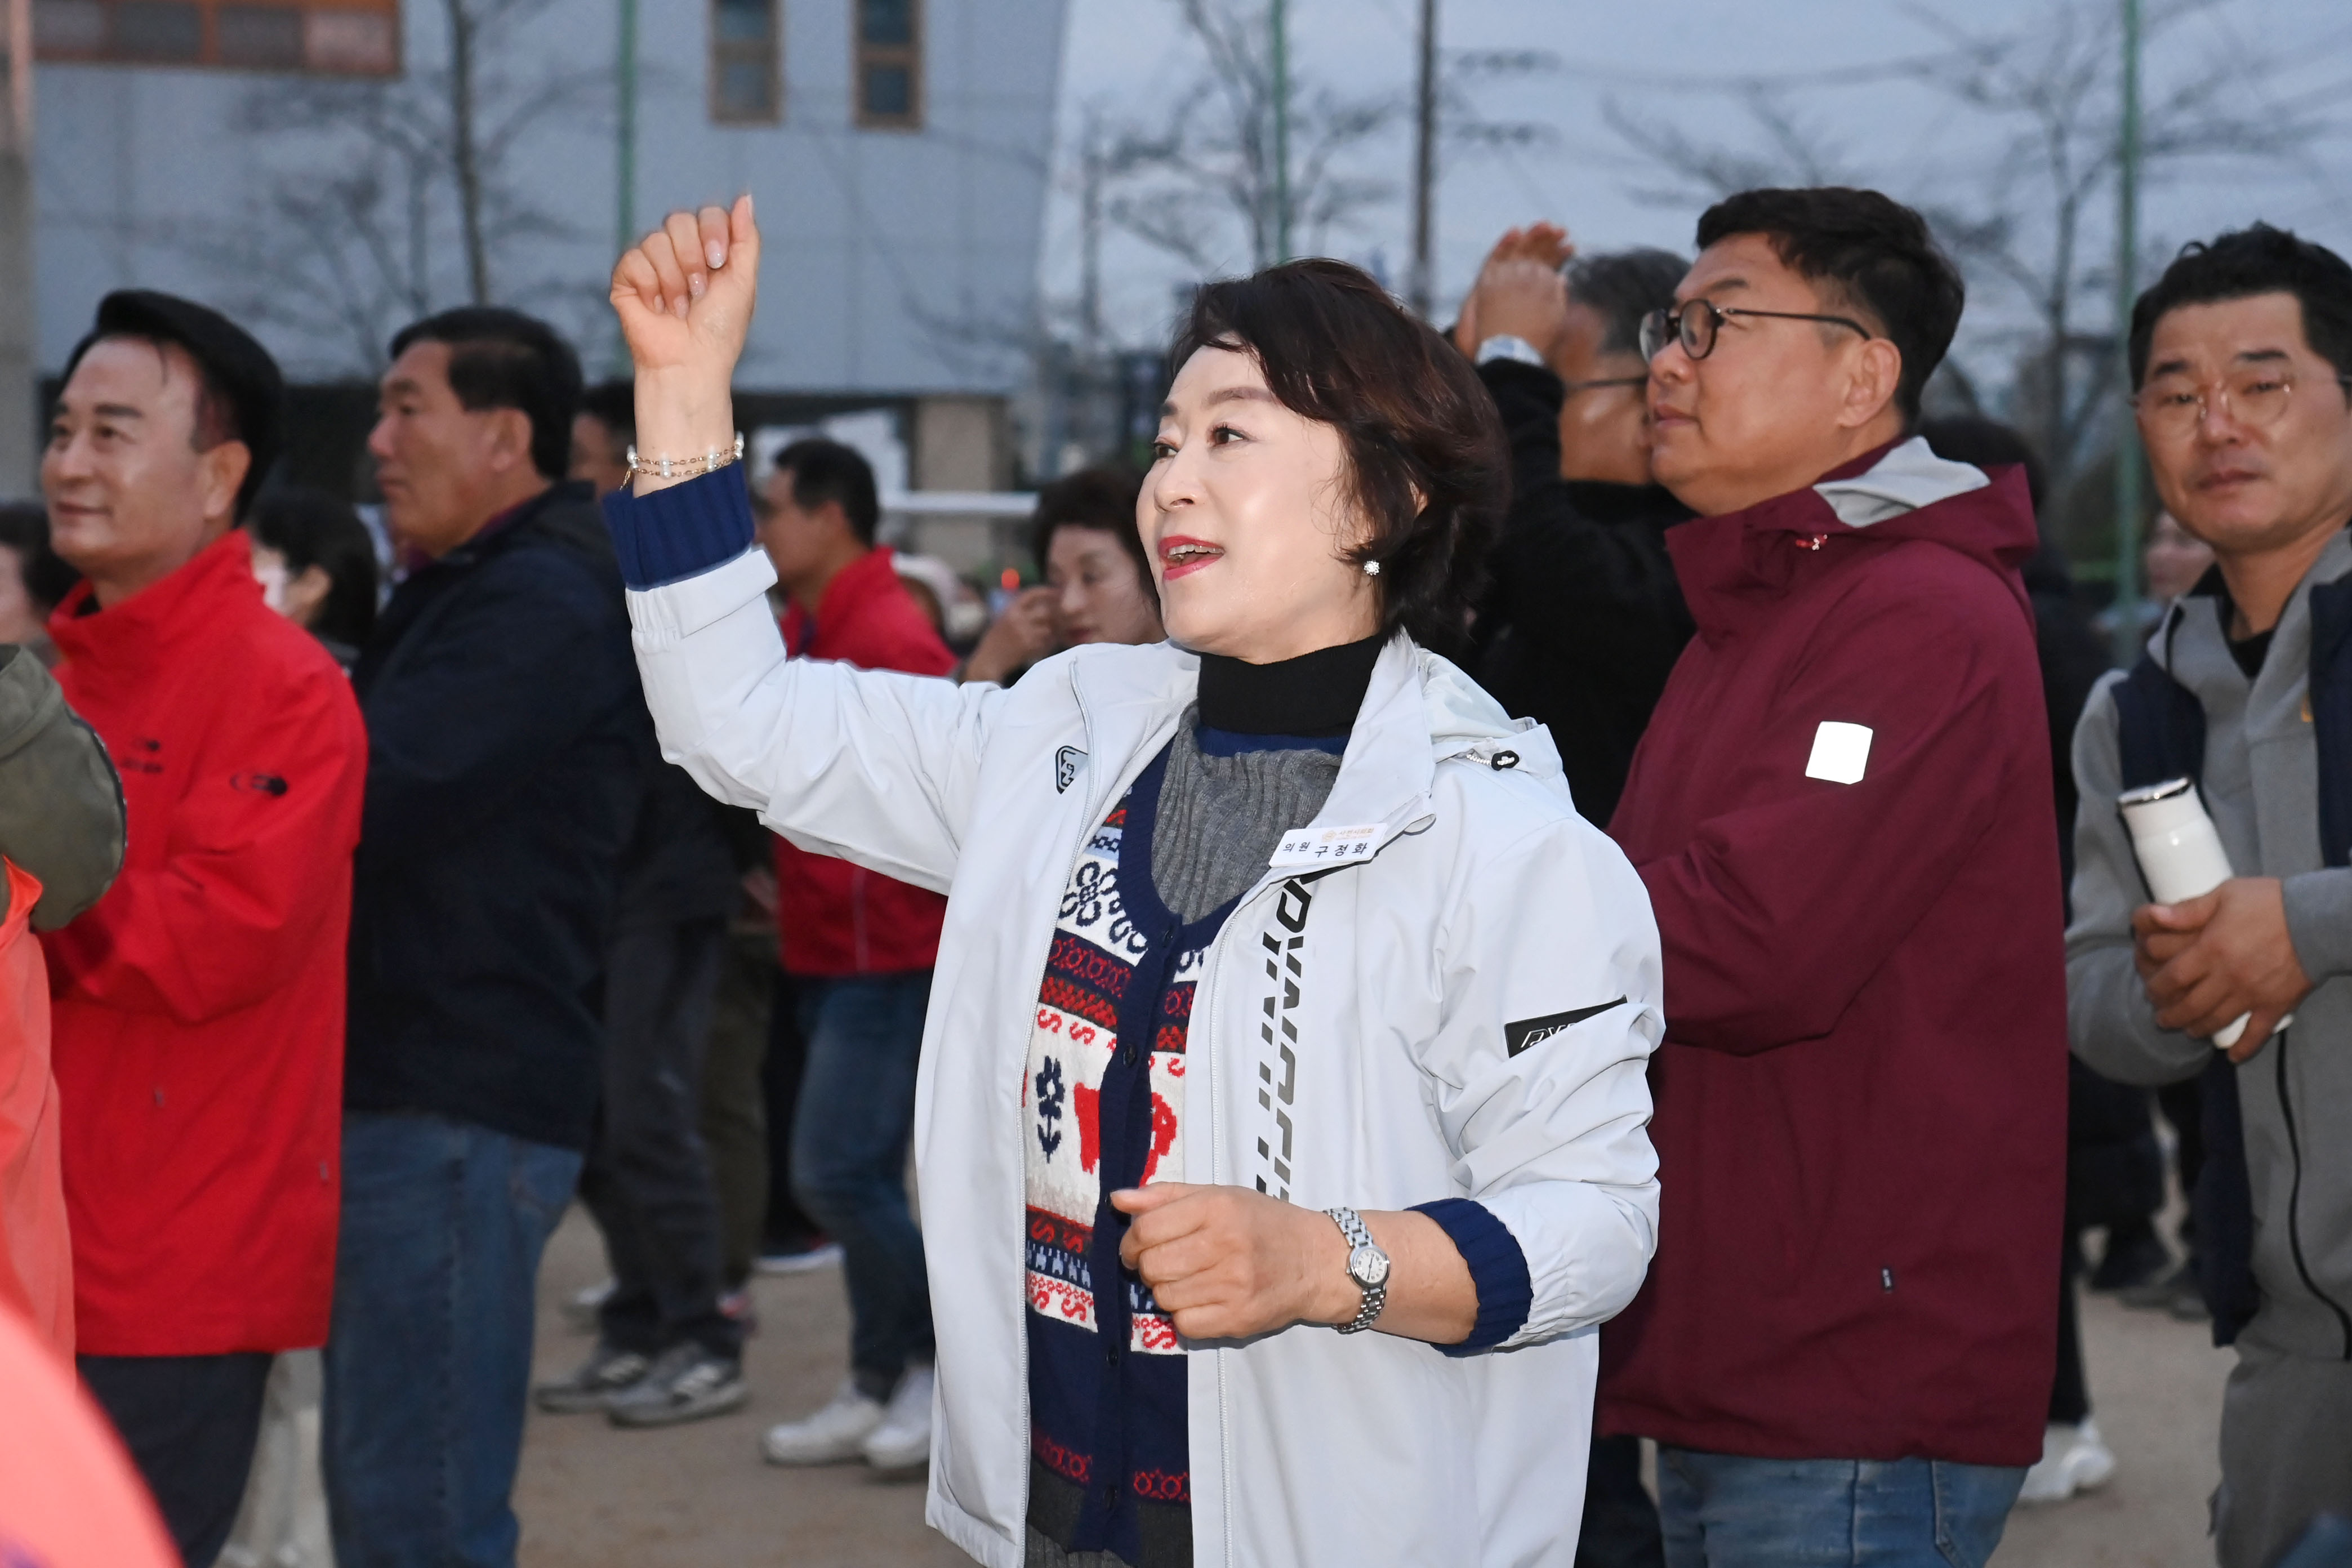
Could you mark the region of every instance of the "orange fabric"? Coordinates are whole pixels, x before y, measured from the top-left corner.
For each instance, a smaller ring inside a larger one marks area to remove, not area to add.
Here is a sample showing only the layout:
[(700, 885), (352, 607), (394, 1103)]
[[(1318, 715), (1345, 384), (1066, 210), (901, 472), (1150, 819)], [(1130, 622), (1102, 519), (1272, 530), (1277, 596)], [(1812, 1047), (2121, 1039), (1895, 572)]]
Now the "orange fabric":
[[(75, 1349), (70, 1246), (61, 1175), (58, 1093), (50, 1064), (50, 1015), (46, 969), (41, 948), (29, 931), (30, 915), (42, 889), (37, 879), (4, 858), (8, 894), (6, 916), (0, 922), (0, 1305), (24, 1315), (35, 1334), (68, 1362)], [(5, 1516), (0, 1516), (0, 1543), (5, 1543)]]
[(26, 1568), (176, 1568), (180, 1562), (149, 1496), (105, 1417), (21, 1318), (0, 1307), (0, 1564)]

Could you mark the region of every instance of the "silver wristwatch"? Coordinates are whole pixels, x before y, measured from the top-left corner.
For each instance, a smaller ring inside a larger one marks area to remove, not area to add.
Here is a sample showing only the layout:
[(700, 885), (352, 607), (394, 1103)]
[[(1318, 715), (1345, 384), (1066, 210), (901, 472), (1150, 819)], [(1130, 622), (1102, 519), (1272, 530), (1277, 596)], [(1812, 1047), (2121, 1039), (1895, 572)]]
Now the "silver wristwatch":
[(1337, 1224), (1349, 1246), (1346, 1272), (1362, 1291), (1362, 1307), (1353, 1321), (1336, 1326), (1342, 1335), (1369, 1330), (1384, 1307), (1391, 1266), (1390, 1257), (1376, 1243), (1354, 1209), (1340, 1205), (1323, 1211)]

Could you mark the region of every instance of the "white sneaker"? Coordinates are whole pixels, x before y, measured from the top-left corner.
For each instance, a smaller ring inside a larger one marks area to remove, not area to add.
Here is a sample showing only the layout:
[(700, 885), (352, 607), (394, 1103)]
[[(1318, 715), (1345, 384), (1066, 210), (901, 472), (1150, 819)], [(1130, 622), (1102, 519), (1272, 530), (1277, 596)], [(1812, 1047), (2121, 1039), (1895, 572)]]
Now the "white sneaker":
[(910, 1366), (892, 1396), (883, 1420), (866, 1436), (861, 1449), (869, 1465), (881, 1471), (909, 1470), (926, 1465), (929, 1455), (936, 1374), (931, 1364)]
[(860, 1458), (865, 1440), (885, 1422), (885, 1405), (860, 1393), (853, 1381), (845, 1381), (830, 1403), (820, 1411), (803, 1420), (780, 1424), (765, 1432), (761, 1445), (766, 1461), (785, 1467), (837, 1463)]
[(2063, 1501), (2076, 1494), (2095, 1490), (2112, 1479), (2118, 1466), (2115, 1455), (2104, 1443), (2093, 1419), (2087, 1417), (2078, 1427), (2054, 1424), (2046, 1427), (2043, 1456), (2028, 1472), (2018, 1500), (2021, 1504), (2047, 1504)]

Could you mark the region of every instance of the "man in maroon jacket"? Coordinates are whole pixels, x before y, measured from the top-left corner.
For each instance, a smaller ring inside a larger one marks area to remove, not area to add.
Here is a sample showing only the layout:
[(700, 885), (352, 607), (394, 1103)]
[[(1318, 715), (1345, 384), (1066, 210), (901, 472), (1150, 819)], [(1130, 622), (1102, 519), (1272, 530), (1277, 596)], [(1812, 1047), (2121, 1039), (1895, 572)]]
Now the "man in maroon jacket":
[(1655, 1437), (1669, 1568), (1835, 1563), (1923, 1565), (1986, 1561), (2042, 1438), (2053, 1368), (2065, 1099), (2064, 985), (2051, 763), (2030, 607), (2017, 569), (2037, 542), (2022, 473), (1942, 462), (1911, 432), (1921, 392), (1958, 325), (1963, 286), (1916, 214), (1873, 192), (1749, 191), (1706, 212), (1676, 307), (1648, 324), (1656, 478), (1701, 515), (1668, 536), (1696, 627), (1642, 742), (1612, 829), (1649, 888), (1664, 950), (1667, 1037), (1653, 1065), (1663, 1198), (1659, 1252), (1641, 1297), (1604, 1334), (1601, 1428)]
[[(766, 1458), (780, 1465), (820, 1464), (859, 1458), (887, 1471), (919, 1467), (929, 1454), (933, 1336), (921, 1241), (904, 1184), (922, 1027), (946, 900), (780, 839), (777, 847), (778, 925), (807, 1056), (791, 1134), (791, 1184), (799, 1205), (841, 1245), (853, 1319), (850, 1375), (828, 1405), (809, 1417), (772, 1427), (762, 1444)], [(879, 509), (872, 469), (852, 447), (810, 439), (787, 447), (753, 496), (760, 536), (789, 601), (782, 627), (792, 655), (926, 675), (946, 676), (956, 661), (897, 575), (888, 549), (874, 545)]]

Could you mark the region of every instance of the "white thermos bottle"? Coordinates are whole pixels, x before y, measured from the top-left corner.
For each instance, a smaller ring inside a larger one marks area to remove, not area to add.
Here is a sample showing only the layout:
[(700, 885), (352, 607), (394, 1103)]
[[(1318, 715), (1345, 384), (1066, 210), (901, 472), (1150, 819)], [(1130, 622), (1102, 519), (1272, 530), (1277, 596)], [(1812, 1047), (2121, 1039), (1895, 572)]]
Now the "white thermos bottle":
[[(2179, 778), (2122, 793), (2117, 802), (2147, 886), (2158, 903), (2173, 904), (2207, 895), (2233, 875), (2224, 847), (2191, 779)], [(2238, 1042), (2250, 1020), (2251, 1014), (2239, 1016), (2212, 1037), (2215, 1047), (2226, 1049)]]

